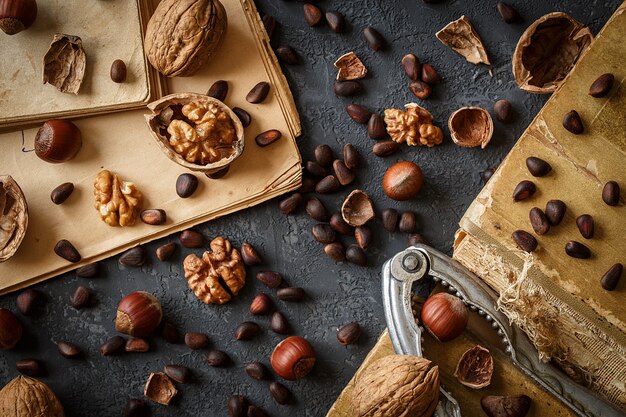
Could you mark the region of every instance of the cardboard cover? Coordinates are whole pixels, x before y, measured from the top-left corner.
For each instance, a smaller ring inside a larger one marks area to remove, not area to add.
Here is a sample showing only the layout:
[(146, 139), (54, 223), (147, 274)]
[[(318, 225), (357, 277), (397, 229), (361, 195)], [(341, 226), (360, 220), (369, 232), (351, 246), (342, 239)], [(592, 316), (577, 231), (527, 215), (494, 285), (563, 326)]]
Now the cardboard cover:
[[(200, 187), (190, 199), (180, 199), (175, 192), (176, 177), (187, 170), (168, 159), (155, 142), (144, 119), (147, 109), (86, 118), (75, 121), (83, 134), (83, 148), (74, 160), (61, 164), (49, 164), (39, 159), (32, 150), (36, 129), (0, 134), (0, 172), (11, 175), (21, 187), (29, 205), (30, 223), (24, 240), (15, 256), (0, 265), (0, 294), (15, 290), (97, 260), (106, 258), (136, 245), (160, 238), (214, 218), (255, 205), (296, 188), (301, 184), (301, 159), (294, 139), (300, 134), (299, 118), (286, 80), (274, 55), (252, 0), (223, 0), (228, 16), (228, 29), (225, 41), (210, 63), (193, 77), (168, 79), (168, 91), (205, 93), (214, 81), (222, 79), (229, 82), (229, 93), (224, 102), (231, 107), (238, 106), (251, 113), (253, 121), (245, 131), (245, 148), (243, 154), (231, 165), (229, 173), (222, 179), (212, 181), (199, 172)], [(125, 228), (108, 226), (101, 220), (94, 206), (93, 183), (95, 176), (103, 168), (117, 173), (122, 179), (134, 182), (145, 196), (144, 208), (161, 208), (167, 212), (168, 222), (162, 226), (149, 226), (138, 220), (134, 226)], [(68, 239), (79, 250), (83, 259), (79, 264), (71, 264), (54, 254), (53, 247), (59, 239)], [(271, 88), (268, 98), (261, 104), (250, 104), (245, 99), (246, 94), (258, 81), (269, 81)], [(68, 181), (75, 183), (75, 191), (66, 202), (57, 206), (50, 201), (50, 193), (57, 185)], [(283, 138), (268, 147), (260, 148), (253, 142), (256, 134), (269, 129), (280, 129)]]

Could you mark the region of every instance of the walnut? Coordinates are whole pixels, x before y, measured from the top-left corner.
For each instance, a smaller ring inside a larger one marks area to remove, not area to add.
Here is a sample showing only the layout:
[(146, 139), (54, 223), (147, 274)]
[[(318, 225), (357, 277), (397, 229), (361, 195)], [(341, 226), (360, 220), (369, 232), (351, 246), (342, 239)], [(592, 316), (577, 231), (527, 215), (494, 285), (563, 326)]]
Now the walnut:
[(405, 104), (405, 111), (397, 109), (386, 109), (384, 112), (384, 119), (387, 126), (387, 132), (394, 141), (400, 143), (406, 143), (410, 146), (424, 145), (431, 147), (442, 143), (443, 138), (443, 134), (440, 128), (432, 124), (432, 115), (425, 109), (414, 103)]
[(64, 411), (62, 406), (58, 399), (52, 390), (45, 384), (36, 379), (25, 376), (18, 376), (12, 380), (0, 390), (0, 415), (4, 417), (64, 417)]
[(0, 262), (4, 262), (14, 255), (24, 238), (28, 224), (28, 210), (26, 200), (19, 186), (11, 176), (6, 176), (0, 175)]
[(350, 52), (338, 58), (334, 65), (339, 70), (336, 78), (338, 81), (355, 80), (363, 78), (367, 75), (367, 69), (362, 62), (354, 52)]
[(193, 254), (188, 255), (183, 262), (185, 274), (189, 286), (200, 300), (207, 304), (224, 304), (232, 298), (230, 294), (237, 295), (245, 283), (246, 273), (240, 252), (226, 239), (222, 237), (217, 237), (210, 244), (211, 252), (205, 251), (201, 258)]
[(107, 170), (102, 170), (96, 177), (94, 184), (95, 207), (104, 222), (111, 226), (129, 226), (134, 224), (142, 205), (143, 196), (134, 183), (120, 180), (118, 176)]

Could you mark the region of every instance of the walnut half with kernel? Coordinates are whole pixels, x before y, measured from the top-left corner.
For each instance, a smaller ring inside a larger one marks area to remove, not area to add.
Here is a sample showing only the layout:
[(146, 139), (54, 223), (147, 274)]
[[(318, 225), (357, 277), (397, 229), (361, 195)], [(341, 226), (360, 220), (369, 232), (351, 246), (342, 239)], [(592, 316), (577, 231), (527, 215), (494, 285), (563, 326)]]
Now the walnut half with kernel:
[(131, 226), (137, 218), (142, 206), (143, 196), (134, 183), (120, 180), (118, 176), (107, 170), (102, 170), (96, 177), (94, 184), (95, 207), (103, 221), (110, 226)]
[(384, 120), (386, 124), (387, 132), (394, 141), (398, 143), (406, 143), (410, 146), (415, 146), (424, 145), (430, 147), (441, 144), (443, 139), (443, 134), (440, 128), (433, 124), (432, 115), (425, 109), (414, 103), (405, 104), (405, 111), (397, 109), (386, 109), (384, 112)]

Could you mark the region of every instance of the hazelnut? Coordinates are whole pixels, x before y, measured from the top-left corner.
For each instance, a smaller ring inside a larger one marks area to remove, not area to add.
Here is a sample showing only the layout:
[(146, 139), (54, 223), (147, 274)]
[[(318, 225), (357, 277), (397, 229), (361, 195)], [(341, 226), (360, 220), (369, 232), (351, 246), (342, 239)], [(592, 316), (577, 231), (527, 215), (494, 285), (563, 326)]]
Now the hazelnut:
[(35, 0), (19, 0), (15, 1), (0, 1), (0, 29), (9, 35), (14, 35), (30, 27), (34, 22), (37, 16), (37, 5)]
[(163, 315), (159, 300), (151, 294), (142, 291), (138, 291), (129, 294), (122, 299), (118, 305), (117, 314), (115, 321), (115, 327), (118, 332), (129, 334), (129, 335), (139, 337), (147, 336), (159, 326)]
[(271, 311), (273, 307), (273, 303), (271, 299), (267, 294), (263, 293), (258, 293), (253, 299), (250, 305), (249, 309), (251, 314), (256, 315), (266, 315)]
[(278, 344), (272, 353), (270, 362), (273, 369), (278, 375), (287, 380), (295, 380), (300, 379), (307, 375), (315, 364), (316, 356), (315, 352), (309, 342), (305, 339), (299, 336), (290, 336)]
[(416, 196), (422, 188), (423, 182), (423, 175), (420, 167), (414, 163), (409, 161), (400, 161), (388, 168), (384, 175), (382, 184), (384, 193), (389, 197), (395, 200), (402, 201), (410, 199)]
[(46, 162), (55, 163), (65, 162), (73, 159), (80, 150), (82, 146), (82, 136), (80, 131), (76, 125), (71, 122), (66, 120), (53, 119), (44, 123), (37, 133), (35, 139), (35, 152), (38, 157)]
[(469, 318), (469, 313), (467, 308), (460, 299), (447, 293), (438, 293), (429, 297), (424, 304), (421, 311), (421, 321), (435, 338), (443, 343), (452, 340), (461, 334), (466, 328)]
[(20, 341), (22, 334), (22, 325), (16, 315), (9, 310), (4, 308), (0, 308), (0, 349), (11, 349)]

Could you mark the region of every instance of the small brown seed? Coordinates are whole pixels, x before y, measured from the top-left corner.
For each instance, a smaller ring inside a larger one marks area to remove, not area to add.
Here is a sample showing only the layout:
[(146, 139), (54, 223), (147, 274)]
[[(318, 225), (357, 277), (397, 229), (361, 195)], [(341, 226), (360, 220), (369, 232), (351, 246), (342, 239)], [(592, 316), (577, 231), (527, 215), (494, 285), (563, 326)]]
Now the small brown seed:
[(496, 119), (503, 123), (508, 123), (511, 121), (513, 113), (511, 104), (508, 100), (502, 99), (497, 101), (494, 105), (493, 111)]
[(226, 176), (227, 173), (229, 172), (230, 166), (226, 166), (226, 167), (210, 173), (207, 172), (206, 171), (204, 175), (208, 178), (214, 180), (220, 179)]
[(124, 417), (150, 417), (150, 410), (144, 401), (139, 399), (130, 399), (127, 403), (124, 410)]
[(327, 23), (329, 27), (333, 32), (338, 33), (342, 33), (345, 29), (345, 19), (344, 15), (339, 12), (335, 11), (328, 11), (325, 15)]
[(604, 185), (602, 193), (602, 198), (605, 203), (610, 206), (616, 206), (619, 204), (620, 196), (620, 188), (619, 184), (615, 181), (609, 181)]
[(233, 107), (232, 110), (241, 122), (243, 128), (247, 128), (251, 123), (252, 119), (250, 114), (245, 110), (239, 107)]
[(156, 256), (159, 260), (163, 262), (169, 260), (173, 255), (175, 251), (177, 245), (173, 242), (172, 242), (159, 246), (156, 250)]
[(246, 100), (250, 103), (255, 104), (262, 103), (267, 97), (270, 90), (270, 86), (268, 82), (263, 81), (256, 84), (250, 91), (246, 96)]
[(614, 81), (614, 75), (610, 73), (605, 73), (600, 76), (594, 81), (590, 87), (588, 94), (596, 98), (600, 98), (604, 97), (609, 93), (612, 88)]
[(336, 177), (332, 175), (328, 175), (321, 180), (316, 184), (315, 191), (320, 194), (326, 194), (331, 193), (336, 191), (340, 188), (340, 184)]
[(332, 162), (334, 158), (333, 152), (329, 145), (325, 144), (321, 144), (316, 147), (314, 152), (316, 161), (320, 166), (325, 167), (329, 166)]
[(262, 260), (260, 256), (254, 247), (248, 242), (244, 242), (241, 247), (241, 253), (243, 261), (246, 266), (256, 266), (261, 264)]
[(519, 201), (524, 200), (531, 197), (536, 192), (536, 188), (535, 184), (531, 181), (527, 180), (522, 180), (516, 187), (513, 193), (513, 201)]
[(355, 236), (357, 243), (361, 249), (366, 250), (372, 240), (372, 231), (370, 227), (366, 225), (356, 227), (355, 232)]
[(559, 200), (549, 200), (546, 205), (545, 214), (551, 226), (555, 226), (561, 223), (566, 211), (566, 205), (563, 201)]
[(267, 368), (262, 363), (258, 362), (253, 362), (246, 365), (245, 368), (246, 373), (252, 378), (258, 380), (264, 380), (269, 379), (270, 374)]
[(312, 27), (317, 25), (321, 22), (322, 18), (322, 13), (320, 9), (316, 6), (310, 3), (305, 3), (303, 6), (304, 18), (307, 24)]
[(350, 118), (356, 122), (362, 124), (367, 124), (372, 114), (370, 110), (369, 110), (364, 106), (352, 103), (346, 106), (346, 110)]
[(137, 246), (126, 251), (121, 255), (119, 259), (119, 263), (125, 266), (134, 267), (138, 267), (144, 264), (146, 256), (143, 247)]
[(269, 39), (271, 39), (276, 27), (276, 21), (274, 17), (267, 14), (263, 16), (262, 21), (263, 24), (267, 34)]
[(73, 245), (68, 240), (62, 239), (55, 244), (54, 250), (55, 254), (64, 259), (70, 262), (75, 263), (79, 262), (81, 259), (81, 255)]
[(349, 81), (336, 81), (333, 86), (333, 91), (337, 96), (344, 97), (348, 97), (360, 94), (363, 90), (362, 84), (359, 81), (351, 80)]
[(114, 336), (106, 341), (105, 343), (100, 346), (100, 355), (105, 356), (114, 355), (120, 353), (124, 349), (125, 343), (125, 339), (120, 336)]
[(247, 413), (247, 417), (268, 417), (267, 413), (262, 409), (256, 406), (252, 405), (251, 404), (248, 408)]
[(291, 330), (290, 326), (285, 316), (281, 312), (277, 311), (272, 314), (270, 322), (270, 328), (276, 333), (284, 335), (289, 334)]
[(190, 348), (194, 350), (203, 349), (208, 347), (210, 343), (209, 337), (206, 334), (198, 332), (187, 332), (184, 336), (184, 343)]
[(230, 397), (227, 404), (228, 408), (229, 417), (246, 417), (247, 413), (248, 405), (249, 407), (248, 401), (245, 396), (239, 395), (235, 395)]
[(294, 213), (298, 209), (302, 202), (302, 195), (299, 193), (295, 193), (290, 196), (280, 201), (279, 205), (279, 209), (284, 215), (288, 215)]
[(347, 168), (351, 170), (357, 168), (359, 164), (360, 160), (360, 156), (357, 150), (353, 145), (348, 143), (349, 144), (344, 145), (343, 151), (344, 163)]
[(505, 22), (509, 24), (517, 22), (520, 20), (520, 16), (514, 8), (508, 4), (503, 2), (497, 2), (497, 9), (503, 20)]
[(481, 179), (486, 183), (492, 177), (495, 172), (495, 169), (493, 168), (489, 168), (481, 172)]
[(367, 266), (367, 258), (363, 250), (359, 246), (352, 244), (347, 248), (346, 253), (346, 260), (351, 263), (361, 266)]
[(616, 263), (602, 276), (601, 280), (601, 284), (602, 288), (608, 291), (612, 291), (615, 290), (619, 282), (621, 276), (623, 272), (623, 265), (620, 263)]
[(408, 245), (411, 246), (415, 246), (419, 244), (428, 244), (427, 240), (424, 237), (424, 236), (418, 233), (413, 233), (408, 235)]
[(127, 68), (125, 62), (119, 59), (113, 60), (110, 70), (110, 76), (113, 82), (117, 83), (121, 83), (125, 81), (127, 76)]
[(588, 214), (584, 214), (576, 217), (576, 224), (581, 234), (585, 239), (589, 239), (593, 238), (594, 232), (594, 221), (592, 216)]
[(575, 241), (569, 241), (566, 243), (565, 250), (566, 254), (572, 257), (580, 259), (587, 259), (591, 257), (591, 252), (589, 248), (583, 244), (579, 242)]
[(367, 44), (372, 50), (376, 51), (380, 51), (384, 47), (385, 41), (381, 34), (376, 30), (370, 26), (366, 26), (363, 30), (363, 36)]
[(66, 182), (58, 186), (52, 190), (51, 195), (51, 199), (53, 203), (59, 205), (66, 201), (72, 193), (74, 189), (74, 184), (70, 182)]
[(344, 245), (338, 242), (336, 242), (325, 245), (324, 250), (325, 253), (328, 257), (337, 262), (343, 262), (346, 258)]
[(306, 193), (310, 193), (314, 191), (315, 191), (316, 181), (310, 177), (308, 176), (304, 176), (302, 180), (302, 184), (298, 190), (296, 191), (302, 194)]
[(265, 285), (270, 288), (277, 288), (282, 283), (283, 279), (281, 274), (277, 272), (271, 271), (261, 271), (257, 273), (256, 278)]
[(250, 305), (249, 310), (252, 315), (265, 315), (270, 313), (273, 308), (273, 303), (271, 299), (267, 294), (263, 293), (258, 293), (252, 300)]
[(282, 384), (276, 381), (272, 381), (269, 386), (269, 390), (272, 396), (278, 404), (283, 405), (288, 404), (290, 399), (291, 395), (290, 391)]
[(225, 367), (231, 364), (231, 359), (228, 354), (223, 351), (219, 350), (211, 350), (207, 355), (207, 364), (212, 367)]
[(412, 82), (409, 86), (410, 91), (417, 97), (422, 100), (428, 99), (432, 93), (432, 89), (429, 84), (418, 80), (419, 81)]
[(336, 238), (336, 233), (334, 229), (328, 224), (316, 224), (312, 229), (312, 234), (315, 239), (319, 242), (324, 244), (328, 244), (334, 242)]
[(297, 65), (301, 62), (297, 53), (292, 47), (288, 46), (281, 46), (276, 49), (276, 54), (279, 60), (284, 63), (290, 65)]
[(307, 161), (305, 165), (305, 166), (307, 173), (314, 177), (322, 178), (329, 174), (328, 173), (325, 168), (321, 166), (321, 165), (314, 161)]
[(151, 225), (161, 225), (166, 222), (167, 218), (165, 210), (161, 209), (148, 209), (142, 211), (140, 215), (141, 220), (145, 223)]
[(125, 351), (130, 352), (143, 353), (149, 351), (150, 347), (149, 343), (147, 340), (140, 338), (131, 338), (126, 341), (125, 346)]
[(223, 80), (216, 80), (210, 87), (207, 93), (207, 96), (212, 97), (218, 100), (223, 102), (227, 95), (229, 88), (227, 81)]
[(413, 54), (406, 54), (402, 59), (401, 63), (407, 77), (413, 81), (418, 81), (420, 77), (421, 73), (421, 64), (418, 58)]
[(529, 233), (525, 231), (521, 230), (517, 230), (512, 233), (512, 237), (515, 242), (519, 248), (527, 252), (532, 252), (536, 249), (538, 244), (536, 239)]
[(431, 85), (437, 84), (441, 82), (441, 77), (431, 64), (426, 63), (422, 65), (422, 81), (427, 83)]
[(383, 141), (377, 143), (373, 146), (372, 150), (375, 155), (379, 157), (387, 157), (392, 155), (396, 153), (400, 148), (399, 143), (392, 141)]
[(533, 207), (529, 213), (529, 217), (531, 225), (534, 231), (539, 235), (543, 235), (548, 232), (550, 228), (550, 224), (545, 214), (541, 209), (537, 207)]
[(383, 116), (377, 113), (372, 113), (368, 121), (368, 136), (373, 139), (378, 140), (384, 138), (386, 135), (386, 125)]
[(19, 294), (16, 300), (17, 307), (20, 312), (24, 315), (29, 315), (38, 310), (39, 310), (44, 299), (44, 295), (39, 291), (31, 288), (25, 290)]
[(287, 287), (278, 289), (276, 294), (279, 299), (283, 301), (294, 302), (301, 302), (305, 296), (305, 292), (303, 288), (297, 287)]
[(256, 336), (259, 333), (260, 329), (259, 325), (256, 322), (247, 321), (242, 323), (236, 328), (235, 333), (235, 339), (239, 341), (246, 340), (250, 340)]
[(352, 236), (354, 233), (354, 227), (349, 225), (342, 217), (341, 213), (334, 213), (331, 217), (330, 222), (330, 226), (337, 232), (343, 235), (348, 236)]
[(333, 169), (335, 176), (341, 185), (345, 186), (350, 184), (355, 180), (356, 176), (353, 171), (348, 168), (343, 161), (339, 160), (335, 160), (333, 163)]
[(28, 376), (35, 377), (41, 376), (45, 373), (44, 370), (43, 364), (39, 361), (35, 359), (29, 359), (21, 359), (16, 362), (16, 370), (21, 373)]
[(282, 135), (281, 132), (275, 129), (272, 129), (261, 133), (255, 137), (255, 141), (258, 146), (263, 147), (267, 146), (275, 142), (280, 139)]
[(73, 359), (82, 356), (82, 350), (78, 346), (74, 344), (69, 342), (62, 341), (57, 343), (58, 350), (61, 355), (67, 358)]
[(191, 196), (196, 190), (198, 186), (198, 180), (196, 176), (189, 173), (185, 173), (180, 175), (177, 179), (176, 184), (176, 192), (180, 198), (187, 198)]
[(80, 286), (75, 289), (74, 293), (70, 296), (70, 305), (74, 308), (78, 310), (88, 306), (90, 302), (91, 294), (91, 290), (84, 286)]
[(388, 232), (393, 233), (396, 231), (398, 223), (399, 217), (399, 213), (395, 209), (391, 208), (385, 208), (381, 213), (383, 226)]
[(360, 325), (356, 322), (351, 322), (339, 328), (336, 335), (338, 340), (343, 346), (347, 346), (352, 344), (356, 344), (361, 334), (361, 329)]
[(163, 339), (167, 342), (171, 344), (178, 344), (180, 340), (180, 335), (177, 329), (173, 324), (169, 322), (165, 322), (161, 330), (160, 334)]
[(77, 269), (75, 274), (79, 277), (86, 278), (90, 278), (94, 277), (98, 274), (100, 269), (100, 265), (97, 261), (93, 263), (89, 264)]
[(578, 135), (584, 133), (584, 126), (582, 120), (580, 116), (576, 110), (572, 110), (565, 114), (562, 124), (564, 128), (574, 134)]
[(416, 231), (417, 227), (417, 218), (415, 213), (410, 211), (406, 211), (401, 214), (398, 226), (400, 232), (405, 233), (412, 233)]
[(546, 175), (551, 172), (552, 168), (550, 164), (544, 160), (537, 157), (528, 157), (526, 160), (526, 165), (529, 171), (533, 176), (538, 177), (542, 177)]
[(305, 209), (308, 215), (314, 220), (321, 222), (327, 222), (329, 219), (329, 214), (327, 210), (321, 201), (315, 197), (311, 197), (307, 202)]
[(174, 381), (182, 384), (189, 383), (192, 378), (192, 373), (190, 369), (184, 366), (180, 365), (174, 365), (170, 364), (164, 366), (164, 372), (168, 377)]
[(182, 232), (179, 236), (179, 240), (182, 246), (186, 248), (198, 248), (204, 246), (204, 237), (201, 233), (191, 229), (187, 229)]

